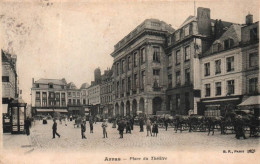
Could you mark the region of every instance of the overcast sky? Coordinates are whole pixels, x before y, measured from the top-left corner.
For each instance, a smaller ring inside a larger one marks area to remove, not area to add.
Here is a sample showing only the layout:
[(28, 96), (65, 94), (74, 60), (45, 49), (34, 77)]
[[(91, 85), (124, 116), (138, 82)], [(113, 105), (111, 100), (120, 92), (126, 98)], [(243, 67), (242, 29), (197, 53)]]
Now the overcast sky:
[[(73, 2), (68, 0), (37, 0), (22, 2), (22, 0), (8, 1), (2, 0), (0, 7), (1, 36), (3, 49), (8, 51), (17, 55), (17, 67), (19, 79), (19, 86), (23, 91), (22, 97), (29, 105), (31, 100), (30, 95), (30, 89), (32, 85), (32, 79), (49, 78), (57, 79), (66, 78), (67, 82), (73, 81), (78, 88), (84, 82), (89, 82), (94, 79), (93, 72), (95, 68), (100, 67), (102, 73), (107, 67), (111, 67), (113, 59), (110, 55), (113, 51), (115, 44), (146, 19), (150, 18), (154, 18), (162, 20), (176, 28), (178, 28), (188, 16), (194, 14), (194, 4), (193, 0), (151, 1), (107, 1), (74, 0)], [(202, 1), (196, 0), (196, 7), (206, 7), (211, 9), (211, 18), (223, 20), (241, 24), (245, 22), (245, 17), (249, 12), (254, 15), (254, 21), (258, 21), (259, 9), (259, 5), (257, 0), (230, 0), (224, 1), (220, 0), (210, 1)]]

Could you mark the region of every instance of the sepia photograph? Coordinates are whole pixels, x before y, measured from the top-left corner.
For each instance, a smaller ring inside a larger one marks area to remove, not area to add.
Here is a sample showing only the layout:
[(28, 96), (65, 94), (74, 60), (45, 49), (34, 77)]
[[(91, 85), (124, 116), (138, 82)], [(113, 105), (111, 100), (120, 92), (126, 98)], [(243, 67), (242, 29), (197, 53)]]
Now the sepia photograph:
[(135, 163), (155, 164), (204, 163), (237, 163), (260, 163), (260, 103), (259, 60), (259, 0), (253, 0), (0, 0), (0, 30), (1, 66), (2, 79), (1, 83), (0, 148), (0, 164), (9, 164), (88, 163), (92, 164)]

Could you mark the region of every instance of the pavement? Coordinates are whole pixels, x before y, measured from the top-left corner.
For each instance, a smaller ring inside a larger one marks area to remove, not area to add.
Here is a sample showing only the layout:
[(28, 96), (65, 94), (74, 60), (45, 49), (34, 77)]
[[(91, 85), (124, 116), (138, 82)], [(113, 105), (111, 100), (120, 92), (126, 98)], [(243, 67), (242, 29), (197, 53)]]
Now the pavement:
[[(32, 155), (32, 154), (51, 153), (62, 153), (77, 152), (97, 155), (101, 153), (116, 154), (126, 154), (131, 152), (138, 155), (142, 155), (146, 153), (157, 152), (163, 153), (166, 152), (189, 152), (196, 153), (213, 151), (219, 153), (223, 153), (223, 151), (234, 150), (242, 150), (246, 152), (249, 150), (253, 150), (259, 152), (259, 138), (250, 138), (245, 140), (241, 138), (240, 140), (235, 139), (235, 134), (225, 135), (221, 135), (219, 131), (215, 132), (215, 135), (207, 135), (207, 132), (190, 132), (186, 131), (175, 133), (174, 128), (169, 128), (167, 132), (164, 128), (159, 128), (159, 132), (157, 137), (147, 136), (146, 130), (144, 126), (144, 132), (139, 132), (139, 126), (134, 126), (134, 129), (131, 134), (125, 134), (123, 139), (119, 139), (119, 134), (116, 128), (112, 128), (112, 124), (108, 124), (107, 130), (108, 134), (108, 138), (103, 138), (101, 123), (97, 122), (94, 126), (94, 133), (90, 133), (89, 124), (86, 124), (86, 135), (87, 139), (81, 139), (81, 129), (76, 127), (74, 129), (74, 122), (68, 122), (66, 127), (64, 122), (61, 124), (57, 122), (58, 127), (57, 132), (62, 136), (52, 139), (52, 121), (48, 119), (48, 124), (42, 124), (42, 121), (36, 121), (31, 130), (31, 134), (29, 137), (25, 135), (19, 135), (3, 134), (3, 146), (5, 151)], [(249, 133), (245, 135), (249, 137)]]

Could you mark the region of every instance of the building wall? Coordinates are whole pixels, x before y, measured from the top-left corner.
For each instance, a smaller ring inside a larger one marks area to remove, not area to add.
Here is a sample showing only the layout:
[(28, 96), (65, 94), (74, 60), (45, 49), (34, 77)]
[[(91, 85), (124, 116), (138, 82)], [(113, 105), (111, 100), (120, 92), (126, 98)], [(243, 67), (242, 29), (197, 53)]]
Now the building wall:
[[(237, 48), (235, 49), (229, 50), (213, 55), (203, 58), (201, 60), (200, 68), (202, 85), (201, 86), (201, 98), (209, 98), (216, 97), (227, 96), (228, 92), (227, 91), (227, 81), (230, 80), (234, 80), (235, 87), (235, 91), (233, 95), (242, 95), (242, 57), (241, 48)], [(234, 58), (234, 71), (228, 72), (227, 71), (227, 58), (233, 56)], [(215, 74), (215, 61), (217, 60), (221, 60), (221, 73), (219, 74)], [(221, 82), (221, 95), (216, 96), (215, 91), (216, 93), (215, 84), (217, 82)], [(205, 63), (210, 63), (210, 74), (209, 76), (205, 76)], [(205, 84), (210, 84), (211, 91), (210, 96), (206, 97), (205, 94), (206, 93)]]
[[(68, 89), (67, 92), (68, 97), (67, 95), (67, 101), (68, 105), (81, 105), (81, 90), (79, 89)], [(68, 103), (71, 101), (71, 104)]]
[(95, 86), (90, 86), (88, 89), (88, 94), (89, 104), (92, 105), (96, 105), (100, 104), (100, 85), (93, 85)]

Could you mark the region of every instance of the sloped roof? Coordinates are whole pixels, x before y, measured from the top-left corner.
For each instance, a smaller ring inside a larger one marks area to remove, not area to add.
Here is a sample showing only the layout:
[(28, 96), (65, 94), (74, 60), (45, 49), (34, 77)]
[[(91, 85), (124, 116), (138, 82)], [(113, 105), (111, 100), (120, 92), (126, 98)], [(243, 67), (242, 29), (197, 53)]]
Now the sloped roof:
[(182, 24), (179, 28), (181, 28), (186, 25), (193, 21), (196, 21), (198, 19), (194, 16), (189, 16)]
[(85, 89), (89, 87), (90, 85), (87, 83), (83, 83), (80, 88), (81, 89)]
[[(235, 47), (239, 45), (239, 42), (241, 42), (241, 31), (242, 25), (236, 24), (234, 24), (230, 26), (227, 31), (224, 32), (221, 37), (215, 40), (212, 44), (208, 51), (203, 55), (201, 56), (206, 56), (210, 54), (211, 54), (212, 50), (214, 44), (218, 43), (223, 44), (223, 41), (230, 38), (231, 39), (233, 39), (234, 43), (233, 47)], [(224, 47), (222, 44), (222, 48)]]
[(66, 85), (66, 81), (62, 79), (46, 79), (42, 78), (34, 82), (36, 83), (43, 84), (47, 84), (52, 83), (58, 85)]

